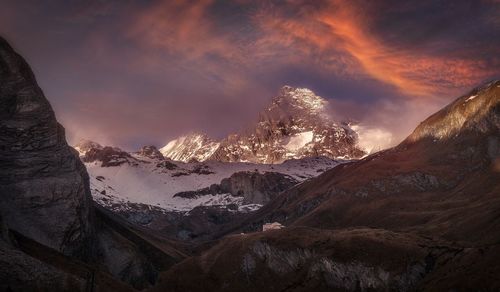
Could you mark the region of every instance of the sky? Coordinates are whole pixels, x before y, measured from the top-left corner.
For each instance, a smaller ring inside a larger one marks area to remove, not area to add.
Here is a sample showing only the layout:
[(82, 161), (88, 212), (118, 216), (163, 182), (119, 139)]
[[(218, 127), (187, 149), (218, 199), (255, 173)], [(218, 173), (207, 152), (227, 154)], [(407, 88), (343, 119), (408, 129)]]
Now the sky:
[(500, 78), (500, 0), (403, 1), (399, 0), (301, 1), (297, 0), (261, 1), (170, 0), (166, 1), (134, 0), (81, 1), (77, 0), (0, 0), (0, 33), (30, 63), (40, 85), (66, 130), (70, 144), (85, 138), (131, 150), (147, 144), (162, 146), (174, 137), (193, 131), (202, 131), (215, 138), (221, 138), (252, 123), (283, 85), (308, 88), (330, 101), (333, 118), (358, 121), (368, 143), (396, 143), (409, 134), (418, 123), (457, 97), (490, 80)]

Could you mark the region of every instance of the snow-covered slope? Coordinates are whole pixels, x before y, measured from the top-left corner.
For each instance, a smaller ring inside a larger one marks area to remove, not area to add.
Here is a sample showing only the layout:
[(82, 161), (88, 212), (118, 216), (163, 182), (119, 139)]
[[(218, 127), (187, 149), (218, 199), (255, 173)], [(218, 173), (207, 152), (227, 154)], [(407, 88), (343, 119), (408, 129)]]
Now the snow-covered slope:
[(204, 134), (197, 133), (193, 133), (188, 135), (180, 137), (171, 141), (166, 145), (160, 149), (160, 151), (164, 157), (169, 158), (176, 161), (188, 162), (193, 161), (204, 161), (208, 159), (217, 149), (219, 147), (219, 143), (214, 141)]
[[(122, 210), (129, 204), (143, 204), (169, 211), (188, 211), (198, 206), (222, 205), (237, 204), (241, 210), (254, 209), (261, 206), (243, 206), (243, 198), (229, 194), (208, 195), (193, 198), (173, 197), (179, 192), (194, 191), (220, 183), (222, 179), (230, 177), (234, 173), (243, 171), (276, 172), (288, 175), (299, 181), (303, 181), (307, 179), (318, 175), (324, 171), (337, 165), (344, 161), (335, 161), (325, 157), (308, 158), (297, 160), (289, 160), (279, 164), (232, 163), (213, 161), (184, 163), (156, 157), (148, 157), (141, 152), (133, 153), (120, 152), (117, 147), (103, 147), (95, 142), (97, 149), (90, 149), (81, 158), (85, 163), (89, 174), (92, 193), (95, 200), (102, 205), (113, 210)], [(114, 163), (118, 152), (120, 156), (119, 163)]]
[(327, 110), (328, 101), (317, 95), (309, 89), (284, 86), (279, 93), (259, 115), (258, 123), (244, 131), (230, 135), (218, 143), (201, 134), (195, 134), (181, 137), (170, 142), (160, 150), (165, 156), (174, 160), (186, 162), (193, 158), (199, 161), (212, 160), (230, 162), (280, 163), (288, 159), (310, 157), (324, 156), (334, 159), (338, 158), (351, 159), (362, 157), (365, 153), (358, 146), (358, 134), (347, 124), (337, 123), (328, 115)]

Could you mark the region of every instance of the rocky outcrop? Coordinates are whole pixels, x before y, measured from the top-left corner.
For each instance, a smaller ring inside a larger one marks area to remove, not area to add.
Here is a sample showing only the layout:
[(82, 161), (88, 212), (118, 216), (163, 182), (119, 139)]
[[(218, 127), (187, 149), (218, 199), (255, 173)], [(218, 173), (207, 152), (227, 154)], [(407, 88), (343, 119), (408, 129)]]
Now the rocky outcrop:
[(267, 172), (261, 173), (254, 171), (244, 171), (242, 172), (236, 172), (228, 178), (223, 179), (220, 184), (214, 184), (209, 187), (195, 191), (188, 191), (175, 194), (174, 197), (195, 198), (200, 196), (222, 194), (229, 194), (240, 197), (244, 197), (243, 204), (265, 204), (276, 197), (280, 193), (290, 188), (299, 182), (290, 176), (281, 173), (273, 172)]
[(230, 193), (236, 196), (243, 196), (244, 198), (243, 204), (265, 204), (275, 198), (280, 193), (290, 188), (299, 182), (290, 176), (279, 173), (273, 172), (257, 173), (259, 172), (237, 172), (230, 177), (222, 180), (220, 184), (220, 188), (224, 192)]
[(90, 241), (93, 235), (91, 212), (91, 198), (87, 173), (76, 152), (66, 143), (64, 129), (56, 120), (53, 110), (39, 87), (29, 66), (4, 40), (0, 38), (0, 208), (0, 213), (10, 228), (48, 246), (67, 254), (85, 257), (91, 252)]
[(102, 167), (110, 167), (117, 166), (121, 165), (125, 163), (132, 165), (137, 164), (137, 159), (133, 157), (128, 153), (118, 148), (106, 146), (102, 148), (93, 148), (89, 149), (81, 159), (82, 161), (87, 163), (94, 162), (100, 162)]
[(75, 146), (74, 144), (74, 149), (77, 150), (80, 156), (84, 156), (89, 150), (94, 149), (101, 149), (104, 147), (99, 144), (99, 143), (92, 141), (84, 139), (81, 139)]
[(154, 159), (160, 160), (164, 160), (165, 159), (161, 152), (154, 146), (150, 145), (148, 146), (143, 146), (138, 152), (139, 155), (149, 158)]

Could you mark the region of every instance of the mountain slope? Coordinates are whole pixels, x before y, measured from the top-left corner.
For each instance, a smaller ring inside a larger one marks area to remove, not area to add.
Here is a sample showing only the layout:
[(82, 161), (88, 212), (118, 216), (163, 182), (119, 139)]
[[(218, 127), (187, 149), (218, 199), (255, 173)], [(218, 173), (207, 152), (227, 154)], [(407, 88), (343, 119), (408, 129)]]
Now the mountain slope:
[[(473, 91), (460, 98), (419, 125), (411, 135), (397, 147), (377, 153), (357, 162), (342, 165), (291, 190), (288, 194), (261, 211), (272, 210), (267, 216), (278, 218), (287, 218), (286, 222), (292, 223), (296, 220), (302, 224), (318, 222), (331, 228), (352, 224), (373, 226), (377, 221), (382, 224), (389, 223), (395, 226), (399, 224), (408, 225), (405, 216), (414, 220), (440, 216), (439, 204), (432, 206), (434, 201), (440, 198), (445, 199), (457, 198), (470, 200), (491, 199), (487, 195), (494, 195), (499, 186), (496, 180), (499, 174), (499, 98), (499, 81)], [(389, 210), (381, 207), (390, 207), (391, 212), (379, 216), (375, 215)], [(418, 213), (417, 202), (427, 213)], [(395, 210), (399, 208), (409, 208), (408, 212)], [(479, 92), (472, 101), (469, 98)]]
[[(323, 157), (291, 160), (281, 164), (269, 165), (245, 163), (227, 163), (214, 161), (185, 163), (173, 161), (155, 155), (151, 156), (149, 152), (127, 153), (116, 147), (104, 147), (94, 142), (95, 147), (85, 148), (91, 143), (85, 142), (84, 145), (76, 144), (75, 149), (86, 149), (85, 153), (81, 158), (90, 174), (91, 191), (94, 199), (102, 205), (116, 211), (124, 211), (132, 204), (140, 204), (161, 209), (165, 212), (186, 212), (198, 206), (227, 205), (236, 205), (244, 209), (246, 205), (262, 204), (261, 194), (255, 194), (261, 199), (250, 201), (239, 195), (228, 192), (197, 192), (201, 195), (184, 196), (180, 193), (195, 193), (199, 190), (213, 186), (239, 172), (244, 173), (253, 173), (260, 178), (264, 178), (267, 173), (277, 173), (284, 176), (290, 176), (296, 181), (301, 181), (315, 176), (324, 171), (344, 161), (336, 161)], [(273, 188), (275, 184), (271, 183), (264, 187)], [(243, 184), (244, 180), (239, 180), (237, 184)]]
[(288, 159), (297, 159), (308, 157), (324, 156), (333, 159), (350, 159), (362, 157), (364, 153), (357, 145), (357, 134), (346, 124), (340, 124), (332, 120), (327, 111), (328, 101), (316, 95), (309, 89), (284, 86), (277, 96), (273, 98), (270, 105), (260, 113), (256, 125), (240, 133), (230, 135), (218, 143), (201, 134), (195, 134), (182, 137), (170, 142), (160, 150), (165, 156), (172, 159), (186, 162), (193, 158), (199, 161), (211, 160), (227, 162), (276, 163), (280, 163)]
[(211, 139), (207, 135), (197, 133), (193, 133), (188, 135), (180, 137), (176, 139), (171, 141), (166, 145), (159, 150), (165, 157), (177, 161), (187, 162), (200, 161), (204, 161), (208, 159), (216, 150), (219, 146), (219, 143)]
[[(427, 119), (400, 145), (358, 161), (341, 165), (282, 194), (258, 211), (231, 225), (217, 236), (245, 231), (252, 233), (227, 236), (218, 244), (201, 255), (184, 261), (165, 273), (159, 289), (168, 283), (176, 291), (187, 289), (192, 291), (203, 290), (197, 283), (201, 283), (210, 290), (269, 291), (326, 291), (334, 289), (344, 291), (376, 290), (405, 291), (423, 290), (442, 291), (499, 290), (500, 280), (495, 276), (500, 272), (499, 257), (500, 220), (500, 80), (474, 90)], [(259, 232), (263, 223), (277, 221), (285, 225), (285, 229)]]

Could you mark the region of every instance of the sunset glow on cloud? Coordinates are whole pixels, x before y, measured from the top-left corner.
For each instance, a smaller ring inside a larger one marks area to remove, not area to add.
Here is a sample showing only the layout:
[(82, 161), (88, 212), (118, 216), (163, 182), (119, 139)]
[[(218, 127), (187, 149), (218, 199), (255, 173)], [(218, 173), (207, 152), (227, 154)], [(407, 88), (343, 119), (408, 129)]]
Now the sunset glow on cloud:
[[(248, 123), (279, 89), (284, 84), (308, 87), (340, 107), (344, 117), (366, 122), (392, 132), (399, 139), (429, 113), (461, 94), (487, 80), (500, 77), (500, 24), (498, 20), (500, 5), (497, 1), (447, 1), (436, 3), (432, 1), (298, 1), (226, 1), (204, 0), (194, 1), (177, 0), (173, 1), (114, 1), (90, 4), (82, 1), (77, 8), (57, 0), (45, 5), (35, 1), (23, 5), (11, 0), (0, 13), (0, 33), (11, 39), (32, 63), (42, 86), (55, 107), (64, 107), (66, 112), (62, 117), (70, 136), (105, 136), (109, 141), (134, 148), (141, 141), (160, 144), (188, 129), (197, 129), (221, 136)], [(398, 111), (407, 113), (407, 118), (400, 122), (392, 115)], [(89, 106), (82, 106), (81, 97), (95, 103), (89, 113)], [(21, 21), (19, 15), (37, 20), (28, 24)], [(131, 112), (139, 107), (145, 112)]]

